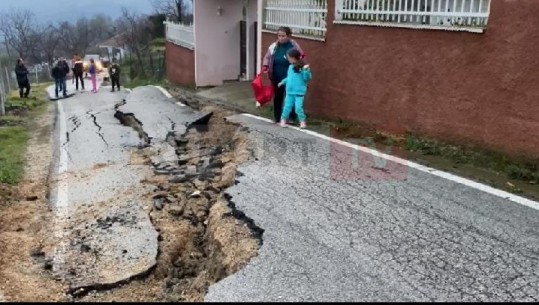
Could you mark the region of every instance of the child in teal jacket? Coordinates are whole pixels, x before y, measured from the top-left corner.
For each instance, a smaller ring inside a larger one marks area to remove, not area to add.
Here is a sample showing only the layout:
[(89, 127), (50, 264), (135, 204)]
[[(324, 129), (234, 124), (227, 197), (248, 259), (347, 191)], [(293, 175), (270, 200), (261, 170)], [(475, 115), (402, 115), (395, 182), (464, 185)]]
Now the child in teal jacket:
[(286, 95), (284, 107), (281, 118), (281, 126), (286, 128), (286, 124), (293, 107), (294, 107), (300, 121), (300, 128), (306, 128), (306, 118), (303, 107), (304, 99), (307, 89), (307, 84), (312, 78), (312, 74), (308, 65), (306, 65), (301, 58), (301, 53), (296, 49), (292, 49), (287, 52), (287, 58), (291, 64), (288, 70), (287, 77), (280, 82), (278, 86), (286, 85)]

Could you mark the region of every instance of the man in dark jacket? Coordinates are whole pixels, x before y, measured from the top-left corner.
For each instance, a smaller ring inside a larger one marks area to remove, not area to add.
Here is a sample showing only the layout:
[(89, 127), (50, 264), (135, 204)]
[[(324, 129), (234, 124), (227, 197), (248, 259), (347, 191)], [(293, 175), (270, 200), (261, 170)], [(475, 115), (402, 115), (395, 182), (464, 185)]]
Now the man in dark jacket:
[[(23, 58), (19, 58), (16, 65), (15, 70), (17, 81), (18, 82), (19, 92), (20, 98), (28, 98), (29, 93), (31, 88), (30, 83), (28, 77), (29, 72), (22, 59)], [(23, 95), (23, 89), (26, 89), (24, 93)]]
[(117, 64), (116, 60), (114, 57), (112, 65), (109, 68), (109, 74), (112, 84), (112, 92), (116, 91), (115, 90), (115, 85), (118, 89), (119, 92), (120, 90), (120, 68), (119, 64)]
[[(58, 98), (58, 95), (59, 91), (63, 91), (63, 96), (65, 97), (67, 96), (66, 87), (66, 79), (65, 81), (66, 73), (65, 68), (60, 59), (54, 66), (51, 71), (51, 76), (54, 78), (55, 82), (55, 97)], [(69, 72), (69, 67), (68, 70)]]
[(84, 84), (83, 75), (84, 69), (83, 62), (77, 53), (74, 57), (73, 71), (73, 75), (75, 79), (76, 89), (77, 91), (79, 88), (79, 79), (80, 81), (82, 90), (84, 90)]
[(66, 83), (66, 78), (70, 71), (69, 65), (67, 63), (65, 59), (62, 56), (58, 62), (59, 67), (61, 72), (60, 77), (61, 75), (61, 91), (62, 89), (65, 97), (66, 95), (66, 90), (67, 92)]

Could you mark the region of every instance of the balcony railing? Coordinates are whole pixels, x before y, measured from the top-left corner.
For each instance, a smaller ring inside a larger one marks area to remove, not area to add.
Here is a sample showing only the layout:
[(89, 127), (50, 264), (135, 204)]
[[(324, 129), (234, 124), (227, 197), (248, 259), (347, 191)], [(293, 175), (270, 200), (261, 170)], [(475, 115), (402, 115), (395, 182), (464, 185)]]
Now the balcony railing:
[(186, 48), (193, 50), (195, 49), (194, 34), (194, 29), (193, 25), (187, 25), (174, 23), (169, 21), (165, 21), (166, 29), (166, 37), (167, 41)]
[(459, 31), (479, 32), (483, 32), (487, 25), (490, 9), (490, 0), (336, 0), (336, 23), (393, 27), (402, 27), (422, 29), (435, 29)]

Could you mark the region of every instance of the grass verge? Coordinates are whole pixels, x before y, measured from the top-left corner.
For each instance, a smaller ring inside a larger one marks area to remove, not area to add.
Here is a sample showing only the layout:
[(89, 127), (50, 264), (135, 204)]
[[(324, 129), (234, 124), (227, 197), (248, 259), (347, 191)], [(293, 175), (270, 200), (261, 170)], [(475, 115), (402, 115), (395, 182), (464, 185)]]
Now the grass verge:
[(27, 130), (23, 127), (19, 126), (13, 127), (4, 127), (0, 128), (0, 183), (15, 184), (19, 182), (22, 178), (24, 167), (24, 153), (26, 148), (26, 144), (29, 138)]
[(11, 92), (6, 103), (6, 116), (0, 116), (0, 183), (12, 184), (13, 185), (19, 183), (23, 177), (24, 169), (25, 153), (29, 137), (29, 132), (30, 126), (34, 119), (45, 111), (48, 102), (45, 90), (49, 83), (32, 86), (31, 98), (25, 99), (18, 98), (18, 92)]

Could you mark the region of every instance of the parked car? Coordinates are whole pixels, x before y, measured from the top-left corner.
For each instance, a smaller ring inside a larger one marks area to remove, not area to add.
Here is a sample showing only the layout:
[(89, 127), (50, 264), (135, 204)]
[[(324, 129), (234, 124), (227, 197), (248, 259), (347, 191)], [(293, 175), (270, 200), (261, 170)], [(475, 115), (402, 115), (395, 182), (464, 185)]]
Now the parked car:
[(88, 72), (89, 65), (90, 63), (90, 59), (94, 59), (95, 65), (96, 65), (96, 69), (98, 73), (103, 71), (104, 69), (102, 62), (100, 59), (100, 56), (95, 54), (89, 54), (84, 57), (83, 64), (84, 72)]

